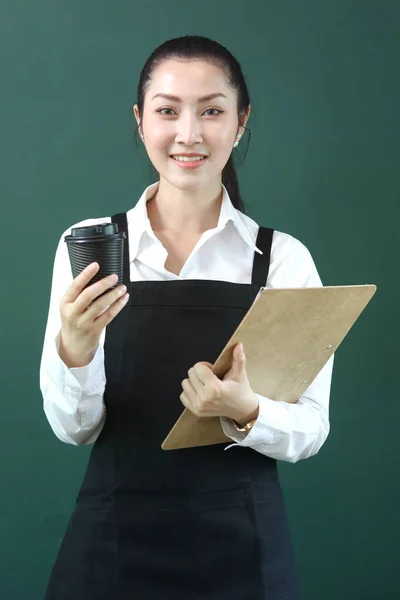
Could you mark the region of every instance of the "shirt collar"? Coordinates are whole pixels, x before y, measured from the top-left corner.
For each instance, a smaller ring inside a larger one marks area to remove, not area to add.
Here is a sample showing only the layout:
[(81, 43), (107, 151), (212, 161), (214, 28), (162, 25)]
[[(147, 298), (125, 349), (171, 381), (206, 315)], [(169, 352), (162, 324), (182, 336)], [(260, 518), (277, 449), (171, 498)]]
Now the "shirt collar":
[(152, 230), (150, 221), (148, 217), (146, 205), (149, 200), (156, 194), (159, 185), (159, 181), (146, 188), (134, 208), (127, 211), (127, 222), (129, 233), (129, 248), (130, 262), (137, 256), (140, 242), (144, 234), (146, 233), (156, 241), (161, 244), (154, 234)]
[(217, 229), (221, 230), (226, 227), (228, 223), (232, 223), (241, 237), (249, 246), (252, 250), (258, 252), (259, 254), (263, 254), (261, 250), (256, 246), (254, 234), (250, 231), (246, 223), (248, 221), (248, 217), (246, 217), (234, 207), (228, 193), (226, 188), (222, 183), (223, 193), (220, 214), (218, 222)]
[[(130, 260), (133, 260), (137, 255), (140, 242), (146, 232), (153, 240), (162, 245), (152, 230), (150, 221), (148, 217), (146, 205), (149, 200), (155, 196), (160, 182), (155, 182), (146, 188), (140, 198), (135, 207), (127, 211), (127, 220), (129, 231), (129, 248)], [(226, 188), (222, 183), (223, 193), (220, 213), (216, 230), (221, 231), (231, 223), (232, 223), (241, 237), (249, 246), (253, 250), (262, 255), (262, 251), (256, 246), (254, 236), (246, 224), (246, 217), (234, 207), (231, 201)]]

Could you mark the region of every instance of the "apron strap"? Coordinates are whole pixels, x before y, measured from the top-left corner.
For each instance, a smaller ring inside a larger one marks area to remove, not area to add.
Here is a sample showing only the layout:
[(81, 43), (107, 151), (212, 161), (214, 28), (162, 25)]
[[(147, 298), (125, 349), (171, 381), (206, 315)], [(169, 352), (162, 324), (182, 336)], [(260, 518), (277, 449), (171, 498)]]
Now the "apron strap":
[(263, 252), (263, 254), (259, 254), (258, 252), (254, 251), (254, 257), (251, 284), (257, 288), (265, 287), (269, 271), (272, 242), (274, 230), (269, 228), (259, 227), (256, 243), (257, 248)]
[(123, 278), (124, 284), (128, 286), (130, 279), (129, 249), (129, 242), (127, 221), (126, 212), (122, 213), (116, 214), (111, 217), (111, 222), (118, 224), (118, 232), (125, 232), (124, 246), (123, 257)]

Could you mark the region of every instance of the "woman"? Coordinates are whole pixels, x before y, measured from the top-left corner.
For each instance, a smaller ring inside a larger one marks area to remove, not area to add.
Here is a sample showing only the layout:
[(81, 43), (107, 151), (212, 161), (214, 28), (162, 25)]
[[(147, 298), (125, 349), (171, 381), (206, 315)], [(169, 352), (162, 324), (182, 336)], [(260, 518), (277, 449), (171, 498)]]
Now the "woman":
[[(145, 149), (160, 178), (144, 191), (137, 205), (126, 214), (84, 221), (79, 226), (112, 220), (127, 234), (124, 285), (103, 294), (116, 281), (111, 276), (85, 288), (99, 268), (95, 262), (72, 281), (66, 247), (61, 236), (55, 259), (49, 314), (41, 365), (41, 387), (46, 415), (56, 435), (65, 443), (94, 445), (82, 486), (53, 570), (47, 592), (47, 600), (131, 599), (294, 600), (300, 597), (275, 460), (297, 461), (317, 453), (329, 431), (328, 406), (332, 359), (297, 404), (291, 405), (256, 395), (246, 376), (245, 356), (241, 344), (236, 345), (232, 367), (222, 382), (212, 374), (212, 364), (248, 309), (261, 286), (284, 287), (321, 286), (321, 282), (309, 252), (299, 241), (287, 234), (260, 227), (244, 214), (231, 153), (246, 130), (250, 109), (248, 90), (239, 64), (226, 48), (204, 37), (187, 36), (165, 42), (151, 54), (141, 73), (134, 113)], [(232, 443), (165, 452), (159, 447), (184, 406), (200, 416), (217, 416)]]

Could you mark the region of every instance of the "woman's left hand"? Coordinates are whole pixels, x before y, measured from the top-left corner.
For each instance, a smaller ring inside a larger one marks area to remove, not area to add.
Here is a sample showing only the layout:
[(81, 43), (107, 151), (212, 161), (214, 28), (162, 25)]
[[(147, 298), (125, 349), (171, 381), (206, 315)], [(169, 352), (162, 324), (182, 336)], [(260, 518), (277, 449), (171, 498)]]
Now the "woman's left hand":
[(189, 378), (182, 381), (183, 391), (180, 398), (184, 406), (197, 416), (202, 417), (228, 417), (242, 425), (258, 417), (259, 402), (256, 394), (251, 390), (246, 371), (246, 358), (243, 350), (243, 346), (240, 342), (234, 349), (232, 366), (221, 381), (212, 371), (213, 365), (207, 362), (196, 363), (188, 372)]

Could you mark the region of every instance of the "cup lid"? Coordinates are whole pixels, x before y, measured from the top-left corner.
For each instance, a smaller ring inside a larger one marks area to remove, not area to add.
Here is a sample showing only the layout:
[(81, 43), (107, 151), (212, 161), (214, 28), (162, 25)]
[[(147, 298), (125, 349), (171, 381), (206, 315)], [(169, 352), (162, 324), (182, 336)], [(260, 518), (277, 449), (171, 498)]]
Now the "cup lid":
[(91, 238), (102, 237), (106, 235), (112, 235), (118, 232), (118, 223), (99, 223), (101, 224), (72, 228), (71, 231), (71, 237), (77, 237), (84, 238), (89, 237)]

